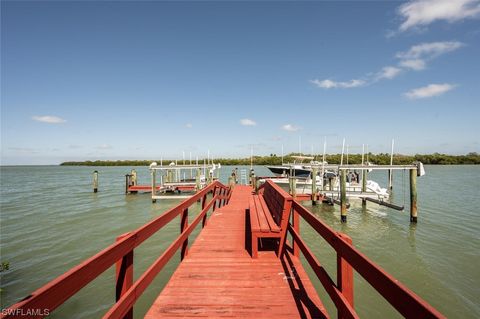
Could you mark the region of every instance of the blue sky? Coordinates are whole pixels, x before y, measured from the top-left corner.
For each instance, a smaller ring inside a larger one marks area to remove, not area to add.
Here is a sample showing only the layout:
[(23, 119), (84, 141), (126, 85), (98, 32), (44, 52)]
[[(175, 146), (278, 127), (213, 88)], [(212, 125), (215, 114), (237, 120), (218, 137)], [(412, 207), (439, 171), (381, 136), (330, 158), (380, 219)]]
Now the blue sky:
[(351, 152), (361, 152), (361, 144), (368, 144), (371, 152), (389, 152), (391, 139), (395, 138), (396, 151), (405, 154), (440, 152), (455, 154), (480, 151), (480, 0), (417, 0), (406, 2), (131, 2), (53, 2), (1, 1), (1, 164), (55, 164), (66, 160), (105, 159), (141, 159), (189, 156), (205, 157), (208, 149), (214, 157), (247, 157), (253, 144), (255, 154), (280, 154), (283, 144), (285, 152), (298, 151), (300, 137), (303, 153), (321, 152), (326, 135), (328, 153), (339, 153), (344, 136)]

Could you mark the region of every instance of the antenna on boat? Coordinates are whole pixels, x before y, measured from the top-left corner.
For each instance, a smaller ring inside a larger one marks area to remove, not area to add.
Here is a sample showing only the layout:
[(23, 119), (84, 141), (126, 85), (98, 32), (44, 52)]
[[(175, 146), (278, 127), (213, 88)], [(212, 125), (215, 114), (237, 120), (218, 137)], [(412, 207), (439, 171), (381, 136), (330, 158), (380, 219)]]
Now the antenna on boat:
[(183, 165), (185, 165), (185, 151), (182, 151)]
[(368, 143), (366, 146), (366, 161), (368, 164), (369, 160), (369, 156)]
[(345, 138), (343, 138), (342, 149), (341, 157), (341, 161), (340, 165), (343, 165), (344, 149), (345, 149)]
[(207, 165), (209, 165), (210, 161), (210, 150), (207, 150)]

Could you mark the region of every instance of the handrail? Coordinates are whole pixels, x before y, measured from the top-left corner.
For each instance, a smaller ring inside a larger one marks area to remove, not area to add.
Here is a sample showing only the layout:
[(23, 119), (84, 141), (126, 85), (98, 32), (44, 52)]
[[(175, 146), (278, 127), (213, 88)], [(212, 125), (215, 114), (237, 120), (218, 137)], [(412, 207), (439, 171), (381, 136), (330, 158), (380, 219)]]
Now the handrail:
[[(351, 243), (351, 239), (346, 235), (335, 231), (315, 216), (298, 202), (294, 200), (292, 205), (293, 213), (293, 223), (289, 224), (288, 230), (292, 234), (294, 255), (298, 255), (300, 249), (337, 308), (339, 318), (359, 318), (353, 307), (353, 268), (401, 314), (407, 318), (445, 318), (442, 314), (359, 251)], [(299, 230), (299, 220), (298, 216), (302, 217), (306, 222), (334, 248), (337, 253), (337, 285), (331, 278), (302, 239)]]
[[(121, 290), (120, 295), (117, 294), (117, 301), (104, 318), (131, 318), (133, 305), (147, 287), (182, 244), (188, 241), (188, 237), (201, 220), (205, 221), (201, 224), (206, 225), (206, 215), (209, 209), (216, 206), (217, 201), (222, 204), (231, 192), (231, 189), (217, 181), (215, 181), (191, 197), (183, 201), (178, 205), (168, 210), (160, 216), (136, 230), (120, 236), (116, 242), (48, 283), (17, 303), (2, 311), (0, 319), (13, 318), (26, 318), (25, 314), (34, 314), (32, 318), (42, 318), (46, 316), (97, 277), (112, 266), (117, 263), (117, 292), (120, 286)], [(162, 228), (176, 217), (182, 213), (181, 234), (167, 249), (143, 274), (133, 285), (127, 278), (133, 274), (133, 266), (124, 271), (126, 258), (132, 258), (130, 265), (133, 260), (133, 250), (143, 242)], [(188, 208), (202, 198), (202, 211), (197, 215), (192, 224), (186, 227)], [(210, 191), (214, 194), (208, 204), (206, 203), (207, 195)], [(182, 246), (182, 259), (185, 252)], [(44, 310), (39, 314), (38, 309)]]

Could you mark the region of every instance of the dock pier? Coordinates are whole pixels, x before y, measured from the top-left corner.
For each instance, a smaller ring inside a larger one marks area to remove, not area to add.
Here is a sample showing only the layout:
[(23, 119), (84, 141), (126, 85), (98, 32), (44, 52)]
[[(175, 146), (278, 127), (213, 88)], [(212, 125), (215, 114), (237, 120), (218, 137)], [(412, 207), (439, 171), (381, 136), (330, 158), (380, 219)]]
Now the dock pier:
[[(442, 314), (355, 248), (350, 237), (332, 229), (270, 180), (260, 186), (257, 194), (249, 185), (237, 185), (232, 189), (215, 180), (203, 189), (139, 228), (118, 237), (114, 243), (47, 284), (2, 312), (0, 318), (25, 318), (22, 313), (36, 313), (30, 318), (42, 318), (49, 314), (108, 269), (115, 266), (117, 270), (113, 286), (117, 287), (115, 304), (104, 314), (103, 319), (133, 318), (133, 305), (171, 259), (180, 249), (180, 263), (168, 282), (149, 309), (145, 317), (149, 319), (166, 318), (232, 317), (251, 318), (327, 318), (335, 315), (328, 313), (311, 280), (319, 281), (336, 307), (339, 318), (360, 318), (355, 310), (353, 276), (356, 271), (389, 303), (405, 318), (445, 318)], [(179, 235), (145, 272), (134, 280), (133, 269), (136, 260), (143, 257), (133, 252), (136, 248), (176, 218), (180, 219)], [(281, 203), (289, 203), (281, 213), (288, 219), (282, 219), (281, 224), (270, 224), (271, 229), (280, 229), (275, 238), (258, 238), (258, 254), (253, 255), (251, 214), (253, 195), (260, 204), (269, 223), (276, 222), (275, 211), (282, 208)], [(318, 243), (307, 243), (302, 236), (300, 225), (302, 219), (329, 245), (337, 252), (337, 274), (330, 275), (309, 247)], [(201, 211), (193, 219), (189, 219), (189, 208), (194, 205), (201, 205)], [(201, 221), (202, 229), (193, 244), (188, 238)], [(309, 278), (300, 259), (301, 254), (316, 276)], [(49, 311), (38, 314), (34, 309), (45, 309)]]

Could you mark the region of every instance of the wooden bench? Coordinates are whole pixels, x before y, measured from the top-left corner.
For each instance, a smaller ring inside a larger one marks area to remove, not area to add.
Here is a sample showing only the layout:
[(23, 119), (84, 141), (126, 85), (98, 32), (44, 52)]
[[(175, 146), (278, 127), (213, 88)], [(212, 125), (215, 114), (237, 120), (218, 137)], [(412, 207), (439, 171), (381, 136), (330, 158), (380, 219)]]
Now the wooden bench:
[(265, 184), (260, 188), (258, 195), (252, 195), (249, 200), (249, 212), (251, 231), (251, 238), (252, 258), (258, 258), (258, 241), (262, 238), (274, 238), (278, 239), (277, 256), (280, 256), (282, 248), (285, 242), (285, 238), (293, 200), (291, 196), (277, 185), (268, 179)]

